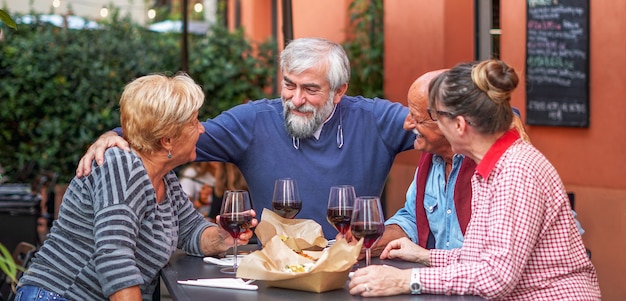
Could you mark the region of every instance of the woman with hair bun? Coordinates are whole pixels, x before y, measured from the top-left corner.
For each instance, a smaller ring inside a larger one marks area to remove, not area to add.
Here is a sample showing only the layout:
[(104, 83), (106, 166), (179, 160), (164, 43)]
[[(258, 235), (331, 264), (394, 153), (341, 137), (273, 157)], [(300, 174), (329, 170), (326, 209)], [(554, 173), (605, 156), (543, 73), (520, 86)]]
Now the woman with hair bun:
[(395, 258), (422, 263), (429, 267), (401, 270), (387, 266), (372, 266), (356, 271), (350, 284), (351, 293), (366, 296), (392, 295), (406, 293), (477, 295), (492, 300), (600, 300), (601, 296), (595, 268), (589, 259), (571, 212), (570, 204), (563, 184), (555, 168), (532, 144), (521, 138), (517, 129), (511, 126), (513, 112), (510, 103), (511, 95), (520, 80), (514, 69), (501, 60), (492, 60), (461, 64), (440, 75), (431, 82), (429, 93), (429, 114), (451, 144), (453, 151), (473, 159), (477, 164), (472, 180), (472, 216), (466, 230), (464, 242), (460, 249), (446, 250), (434, 249), (426, 250), (403, 238), (390, 242), (381, 255), (382, 259)]

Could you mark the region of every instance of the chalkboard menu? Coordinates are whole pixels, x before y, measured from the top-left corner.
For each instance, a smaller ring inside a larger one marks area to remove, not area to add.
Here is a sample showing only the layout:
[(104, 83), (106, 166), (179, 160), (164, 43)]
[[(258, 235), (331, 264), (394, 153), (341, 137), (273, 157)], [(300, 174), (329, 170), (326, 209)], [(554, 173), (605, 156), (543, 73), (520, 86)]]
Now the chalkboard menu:
[(526, 123), (532, 125), (543, 125), (585, 127), (589, 127), (589, 0), (527, 0), (527, 31), (526, 54), (526, 84), (527, 106)]

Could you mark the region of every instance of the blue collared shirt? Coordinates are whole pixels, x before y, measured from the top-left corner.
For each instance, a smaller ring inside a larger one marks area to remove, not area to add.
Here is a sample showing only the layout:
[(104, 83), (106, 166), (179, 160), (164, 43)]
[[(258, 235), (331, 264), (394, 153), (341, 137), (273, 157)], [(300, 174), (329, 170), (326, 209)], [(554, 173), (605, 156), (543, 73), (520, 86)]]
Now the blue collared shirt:
[[(458, 175), (464, 156), (458, 154), (453, 157), (452, 168), (448, 181), (446, 183), (445, 167), (445, 163), (442, 157), (434, 154), (426, 183), (424, 202), (424, 206), (429, 223), (430, 229), (436, 240), (435, 249), (452, 249), (461, 247), (464, 240), (458, 220), (454, 200), (454, 194), (455, 186)], [(406, 194), (406, 201), (404, 207), (399, 210), (390, 218), (384, 223), (387, 225), (396, 224), (402, 228), (403, 230), (413, 242), (417, 243), (418, 237), (416, 218), (415, 211), (416, 213), (416, 183), (414, 178)]]

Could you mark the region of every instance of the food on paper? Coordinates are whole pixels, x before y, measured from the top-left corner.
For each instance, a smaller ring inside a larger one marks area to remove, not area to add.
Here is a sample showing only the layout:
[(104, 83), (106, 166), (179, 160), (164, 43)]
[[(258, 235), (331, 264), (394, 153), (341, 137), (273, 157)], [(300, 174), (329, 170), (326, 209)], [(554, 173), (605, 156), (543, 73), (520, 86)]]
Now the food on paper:
[[(352, 246), (344, 239), (340, 239), (330, 247), (320, 251), (312, 251), (306, 250), (299, 252), (292, 249), (276, 235), (266, 243), (262, 249), (253, 252), (244, 258), (238, 268), (236, 277), (240, 278), (262, 280), (269, 286), (314, 292), (319, 293), (345, 287), (349, 272), (357, 261), (362, 245), (362, 241)], [(312, 257), (317, 260), (310, 259), (302, 254)]]
[(292, 249), (296, 251), (307, 250), (322, 250), (327, 246), (328, 242), (325, 238), (320, 224), (312, 220), (306, 219), (286, 219), (281, 217), (271, 210), (264, 208), (262, 212), (262, 217), (254, 231), (260, 242), (264, 247), (273, 237), (277, 236), (284, 243)]
[(300, 264), (296, 264), (286, 265), (284, 269), (284, 271), (288, 272), (297, 273), (303, 273), (310, 272), (313, 266), (313, 263), (302, 263)]
[(316, 258), (302, 251), (298, 252), (299, 251), (293, 251), (302, 256), (303, 256), (303, 257), (313, 261), (315, 261), (319, 258)]

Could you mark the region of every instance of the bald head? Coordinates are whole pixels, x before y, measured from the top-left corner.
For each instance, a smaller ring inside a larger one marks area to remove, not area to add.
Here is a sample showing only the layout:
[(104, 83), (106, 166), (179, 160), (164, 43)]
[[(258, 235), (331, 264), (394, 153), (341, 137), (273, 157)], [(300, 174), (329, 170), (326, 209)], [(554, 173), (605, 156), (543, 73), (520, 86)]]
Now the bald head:
[(424, 74), (417, 78), (410, 87), (408, 93), (407, 97), (409, 103), (414, 106), (421, 110), (425, 111), (428, 106), (428, 90), (430, 82), (437, 76), (442, 73), (448, 69), (441, 69), (439, 70), (431, 71)]
[(427, 152), (439, 155), (447, 162), (451, 162), (454, 154), (449, 143), (434, 121), (430, 119), (427, 111), (429, 103), (429, 95), (428, 91), (430, 82), (447, 69), (443, 69), (425, 73), (414, 81), (408, 92), (408, 102), (409, 112), (404, 124), (404, 130), (413, 131), (416, 135), (416, 139), (414, 143), (414, 148), (419, 151)]

